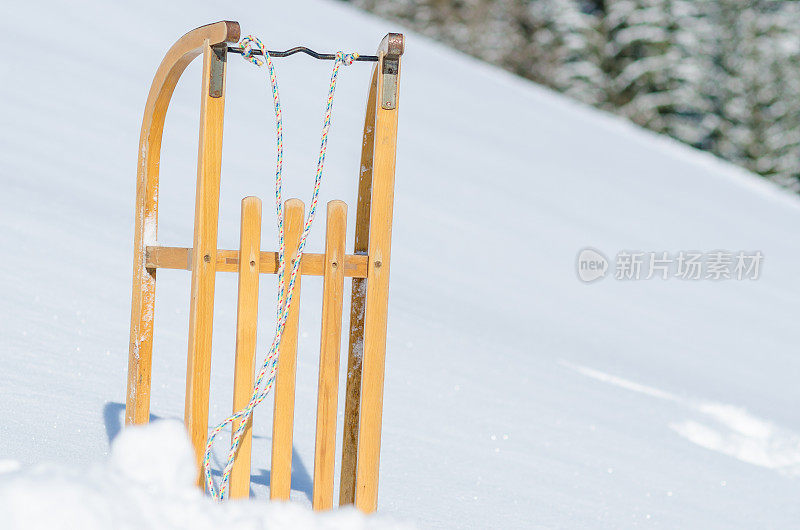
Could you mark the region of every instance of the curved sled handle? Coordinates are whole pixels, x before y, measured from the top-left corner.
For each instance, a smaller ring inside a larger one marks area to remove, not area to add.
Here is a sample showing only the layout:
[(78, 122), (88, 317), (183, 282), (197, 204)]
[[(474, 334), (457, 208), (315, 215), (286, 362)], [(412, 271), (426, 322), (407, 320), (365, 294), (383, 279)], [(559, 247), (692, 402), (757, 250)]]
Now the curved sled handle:
[(169, 50), (160, 64), (153, 79), (145, 107), (140, 137), (137, 170), (137, 194), (136, 198), (131, 323), (126, 414), (126, 423), (146, 423), (149, 419), (154, 306), (155, 300), (155, 269), (146, 269), (146, 246), (155, 240), (157, 230), (158, 206), (159, 167), (162, 135), (166, 113), (174, 90), (182, 74), (191, 61), (202, 53), (206, 47), (215, 47), (221, 44), (237, 42), (241, 36), (239, 22), (222, 21), (199, 27), (185, 34)]
[(163, 123), (164, 113), (180, 76), (191, 61), (202, 53), (204, 43), (208, 40), (208, 45), (212, 47), (223, 43), (234, 43), (239, 41), (241, 31), (238, 22), (232, 21), (221, 21), (199, 27), (187, 33), (176, 42), (169, 50), (162, 61), (154, 77), (148, 97), (144, 115), (141, 140), (144, 140), (145, 128), (151, 124), (156, 125), (159, 119)]

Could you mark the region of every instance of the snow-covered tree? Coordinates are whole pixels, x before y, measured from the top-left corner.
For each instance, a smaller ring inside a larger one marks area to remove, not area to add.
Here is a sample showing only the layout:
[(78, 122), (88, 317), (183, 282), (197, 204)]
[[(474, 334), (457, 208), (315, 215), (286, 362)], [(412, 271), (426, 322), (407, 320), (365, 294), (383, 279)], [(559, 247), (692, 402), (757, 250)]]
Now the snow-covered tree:
[(598, 105), (605, 100), (604, 88), (606, 81), (601, 65), (603, 38), (597, 27), (595, 15), (585, 10), (582, 4), (573, 0), (547, 0), (545, 1), (519, 2), (513, 17), (522, 36), (523, 45), (514, 50), (509, 58), (515, 72), (566, 93), (583, 102)]
[(800, 11), (796, 3), (768, 1), (721, 0), (718, 5), (719, 26), (726, 25), (730, 31), (720, 34), (716, 56), (719, 67), (719, 80), (714, 89), (718, 98), (719, 129), (712, 149), (722, 157), (736, 162), (792, 188), (800, 189), (800, 103), (800, 73), (797, 66), (800, 59), (800, 42), (797, 37), (800, 26)]
[(357, 5), (387, 17), (403, 21), (430, 36), (590, 104), (623, 115), (641, 125), (731, 160), (793, 189), (800, 190), (800, 2), (780, 0), (353, 0)]
[(708, 43), (701, 39), (708, 19), (701, 9), (703, 3), (686, 0), (607, 0), (601, 22), (606, 43), (603, 66), (608, 79), (607, 98), (602, 107), (621, 113), (637, 123), (658, 132), (665, 133), (696, 146), (701, 145), (709, 132), (703, 118), (713, 109), (710, 100), (700, 89), (713, 61), (707, 54)]

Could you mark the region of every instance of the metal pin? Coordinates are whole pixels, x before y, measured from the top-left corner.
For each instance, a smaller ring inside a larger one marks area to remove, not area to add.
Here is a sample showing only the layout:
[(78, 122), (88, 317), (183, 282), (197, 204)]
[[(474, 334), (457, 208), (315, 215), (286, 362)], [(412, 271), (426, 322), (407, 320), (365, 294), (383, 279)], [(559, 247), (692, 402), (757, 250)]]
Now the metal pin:
[[(272, 57), (286, 57), (298, 53), (304, 53), (316, 59), (323, 60), (335, 60), (336, 56), (335, 54), (320, 53), (303, 46), (297, 46), (284, 51), (268, 50), (268, 54)], [(354, 61), (371, 62), (379, 62), (379, 57), (374, 55), (359, 55)], [(227, 52), (232, 53), (243, 54), (243, 49), (238, 47), (228, 47)], [(260, 50), (253, 50), (251, 55), (263, 55)]]

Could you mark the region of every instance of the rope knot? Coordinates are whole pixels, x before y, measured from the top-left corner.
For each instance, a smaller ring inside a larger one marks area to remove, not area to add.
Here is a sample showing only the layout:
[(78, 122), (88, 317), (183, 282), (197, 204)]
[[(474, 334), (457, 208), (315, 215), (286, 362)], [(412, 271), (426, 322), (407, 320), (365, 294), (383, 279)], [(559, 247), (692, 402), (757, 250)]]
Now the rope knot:
[[(259, 67), (263, 66), (268, 55), (264, 45), (260, 39), (251, 35), (245, 36), (247, 37), (242, 38), (238, 45), (242, 52), (242, 57), (246, 60)], [(254, 55), (255, 50), (258, 50), (262, 52), (261, 56)]]
[(341, 51), (336, 51), (336, 60), (342, 63), (346, 66), (350, 66), (360, 55), (356, 52), (348, 54)]

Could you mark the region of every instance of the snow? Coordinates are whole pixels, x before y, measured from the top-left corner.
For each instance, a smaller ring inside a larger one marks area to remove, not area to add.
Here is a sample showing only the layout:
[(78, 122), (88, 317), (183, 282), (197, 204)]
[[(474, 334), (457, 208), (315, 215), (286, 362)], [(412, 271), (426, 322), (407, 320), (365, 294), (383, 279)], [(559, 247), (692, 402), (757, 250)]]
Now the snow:
[(3, 475), (0, 484), (0, 509), (4, 528), (38, 530), (81, 528), (85, 530), (130, 529), (145, 528), (157, 530), (234, 528), (249, 529), (367, 529), (400, 530), (409, 526), (374, 516), (368, 517), (351, 508), (319, 515), (297, 504), (285, 503), (228, 502), (218, 505), (199, 491), (193, 483), (196, 476), (193, 451), (182, 423), (172, 420), (126, 429), (113, 443), (110, 459), (103, 464), (84, 469), (52, 465), (43, 465)]
[[(379, 503), (379, 514), (426, 528), (629, 527), (740, 528), (793, 526), (800, 517), (798, 463), (800, 358), (796, 357), (800, 200), (748, 173), (408, 33), (402, 72)], [(257, 511), (309, 518), (317, 383), (321, 278), (303, 278), (291, 506), (274, 508), (267, 501), (272, 404), (267, 402), (254, 415), (253, 498), (242, 513), (192, 497), (178, 485), (153, 495), (159, 481), (180, 482), (181, 465), (150, 473), (147, 487), (115, 455), (102, 464), (113, 439), (123, 444), (136, 158), (141, 115), (150, 81), (166, 49), (186, 30), (214, 20), (234, 19), (278, 50), (299, 44), (326, 51), (338, 48), (369, 53), (387, 31), (402, 29), (337, 3), (307, 0), (269, 5), (178, 1), (117, 4), (88, 0), (75, 3), (14, 3), (0, 22), (7, 41), (34, 47), (3, 54), (0, 65), (10, 76), (0, 86), (0, 245), (7, 257), (0, 264), (0, 467), (7, 470), (3, 497), (36, 495), (41, 517), (81, 508), (88, 527), (119, 503), (115, 488), (168, 519), (178, 505), (201, 525), (240, 517), (258, 525)], [(248, 194), (271, 200), (275, 129), (265, 73), (232, 56), (228, 69), (219, 248), (238, 248), (239, 200)], [(759, 250), (765, 257), (758, 281), (579, 281), (574, 258), (588, 246), (612, 258), (618, 251)], [(197, 148), (199, 61), (193, 62), (179, 83), (167, 118), (160, 171), (158, 243), (186, 247), (191, 241)], [(330, 65), (300, 57), (276, 62), (285, 120), (284, 197), (310, 198)], [(158, 271), (152, 405), (153, 418), (182, 419), (190, 276), (184, 271)], [(340, 72), (321, 200), (341, 199), (350, 204), (350, 249), (368, 65), (357, 63)], [(231, 409), (236, 283), (235, 274), (217, 277), (210, 423), (223, 419)], [(258, 352), (265, 353), (274, 319), (275, 278), (262, 277)], [(275, 249), (272, 209), (265, 207), (262, 248)], [(325, 223), (316, 224), (308, 250), (322, 249)], [(131, 511), (119, 525), (143, 521)], [(217, 466), (228, 448), (217, 446)]]
[(702, 447), (728, 455), (744, 462), (776, 470), (789, 475), (800, 475), (800, 436), (774, 425), (770, 422), (752, 415), (745, 409), (722, 403), (710, 402), (699, 402), (677, 396), (656, 388), (640, 384), (586, 367), (561, 363), (589, 377), (635, 392), (677, 404), (690, 411), (702, 421), (688, 420), (668, 425), (681, 436)]

